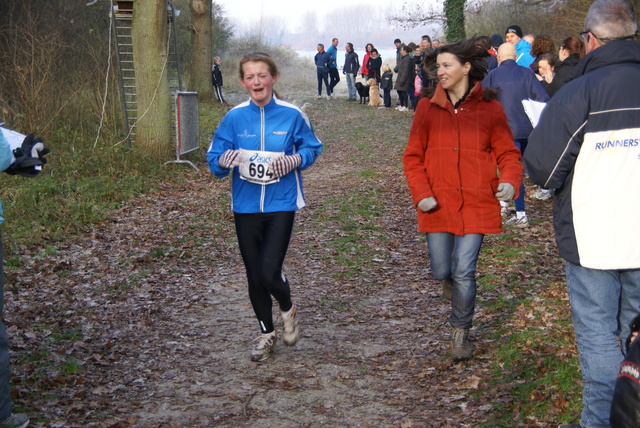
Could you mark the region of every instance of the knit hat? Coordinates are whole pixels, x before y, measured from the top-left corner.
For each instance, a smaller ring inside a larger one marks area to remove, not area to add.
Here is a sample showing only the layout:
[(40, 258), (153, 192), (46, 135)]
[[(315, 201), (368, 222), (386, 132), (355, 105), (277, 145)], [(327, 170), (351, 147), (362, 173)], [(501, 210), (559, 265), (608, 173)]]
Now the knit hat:
[(490, 36), (490, 39), (492, 47), (497, 47), (501, 46), (504, 42), (502, 36), (498, 34), (494, 34)]
[(523, 36), (523, 33), (520, 27), (516, 25), (513, 25), (508, 27), (505, 33), (505, 35), (509, 33), (514, 33), (520, 38), (524, 37)]
[(394, 40), (394, 44), (399, 43), (401, 43), (401, 40), (397, 38), (397, 39)]

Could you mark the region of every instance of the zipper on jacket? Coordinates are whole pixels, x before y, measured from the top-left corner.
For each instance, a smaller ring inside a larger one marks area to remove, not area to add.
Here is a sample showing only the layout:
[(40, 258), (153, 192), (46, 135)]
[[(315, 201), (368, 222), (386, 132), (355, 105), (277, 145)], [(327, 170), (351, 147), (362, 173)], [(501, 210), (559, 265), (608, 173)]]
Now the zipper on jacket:
[[(265, 120), (264, 107), (260, 105), (260, 121), (261, 119), (260, 128), (260, 150), (265, 152)], [(261, 186), (260, 207), (260, 213), (264, 212), (264, 204), (266, 185), (262, 184)]]

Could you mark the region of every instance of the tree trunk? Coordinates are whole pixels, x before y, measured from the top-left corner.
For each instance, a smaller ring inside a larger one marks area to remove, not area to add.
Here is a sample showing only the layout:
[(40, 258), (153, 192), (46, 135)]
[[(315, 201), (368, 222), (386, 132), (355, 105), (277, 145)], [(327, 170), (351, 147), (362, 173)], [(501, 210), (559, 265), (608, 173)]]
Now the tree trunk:
[(210, 101), (213, 97), (213, 91), (211, 78), (212, 66), (212, 21), (211, 2), (202, 0), (190, 0), (190, 6), (192, 21), (191, 52), (191, 71), (189, 85), (189, 90), (198, 92), (200, 101)]
[(166, 159), (172, 154), (171, 137), (171, 101), (167, 69), (168, 51), (167, 40), (167, 0), (136, 0), (134, 4), (134, 11), (132, 25), (132, 36), (137, 102), (137, 118), (135, 145), (137, 150), (148, 153), (154, 158), (160, 160)]

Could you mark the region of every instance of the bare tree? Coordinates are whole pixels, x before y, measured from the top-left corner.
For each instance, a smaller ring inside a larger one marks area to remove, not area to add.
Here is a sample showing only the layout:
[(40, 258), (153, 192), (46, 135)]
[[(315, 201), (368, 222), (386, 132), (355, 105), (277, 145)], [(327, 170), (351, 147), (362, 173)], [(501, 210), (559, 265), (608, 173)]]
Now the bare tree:
[(212, 59), (212, 17), (211, 2), (203, 0), (190, 0), (191, 22), (192, 22), (191, 31), (191, 69), (189, 85), (190, 90), (198, 92), (199, 98), (203, 101), (207, 101), (213, 99), (213, 91), (211, 81)]
[(136, 134), (136, 148), (149, 154), (156, 159), (164, 159), (171, 155), (171, 121), (170, 112), (171, 104), (167, 68), (168, 62), (167, 5), (166, 0), (136, 0), (132, 24), (133, 55), (136, 78), (136, 87), (138, 118)]

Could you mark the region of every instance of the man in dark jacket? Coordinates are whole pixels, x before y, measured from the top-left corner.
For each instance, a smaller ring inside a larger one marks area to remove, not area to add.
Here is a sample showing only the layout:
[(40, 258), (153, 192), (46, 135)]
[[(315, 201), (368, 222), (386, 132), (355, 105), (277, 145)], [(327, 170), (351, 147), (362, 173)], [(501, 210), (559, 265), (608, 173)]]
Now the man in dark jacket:
[(541, 186), (556, 189), (554, 200), (554, 224), (559, 252), (566, 262), (566, 276), (583, 380), (583, 407), (581, 427), (608, 427), (611, 402), (618, 370), (624, 358), (617, 339), (629, 336), (629, 325), (640, 307), (640, 226), (636, 217), (640, 207), (640, 72), (640, 44), (632, 39), (637, 33), (637, 16), (628, 0), (596, 0), (589, 10), (582, 35), (587, 54), (575, 68), (573, 74), (576, 78), (563, 86), (548, 103), (529, 139), (529, 146), (524, 157), (531, 179)]
[(358, 54), (354, 51), (352, 43), (348, 42), (345, 47), (346, 52), (345, 57), (345, 62), (343, 68), (343, 72), (346, 76), (347, 85), (348, 91), (348, 101), (356, 101), (356, 97), (357, 93), (355, 86), (357, 74), (360, 68), (359, 59)]
[(324, 82), (326, 88), (327, 98), (330, 99), (332, 94), (329, 83), (329, 70), (330, 66), (333, 62), (333, 58), (329, 53), (324, 50), (324, 45), (320, 43), (317, 46), (317, 53), (314, 57), (314, 61), (316, 65), (317, 76), (318, 84), (318, 94), (317, 99), (322, 99), (322, 83)]
[[(498, 90), (498, 99), (502, 105), (513, 136), (515, 145), (523, 154), (526, 150), (529, 134), (534, 129), (521, 101), (530, 99), (535, 101), (546, 102), (549, 98), (548, 94), (531, 69), (516, 64), (516, 47), (508, 42), (499, 46), (497, 59), (499, 66), (489, 72), (482, 83), (483, 88), (493, 88)], [(521, 183), (519, 196), (515, 201), (516, 215), (506, 221), (505, 225), (521, 228), (529, 227), (529, 222), (525, 209), (525, 193), (524, 184)]]

